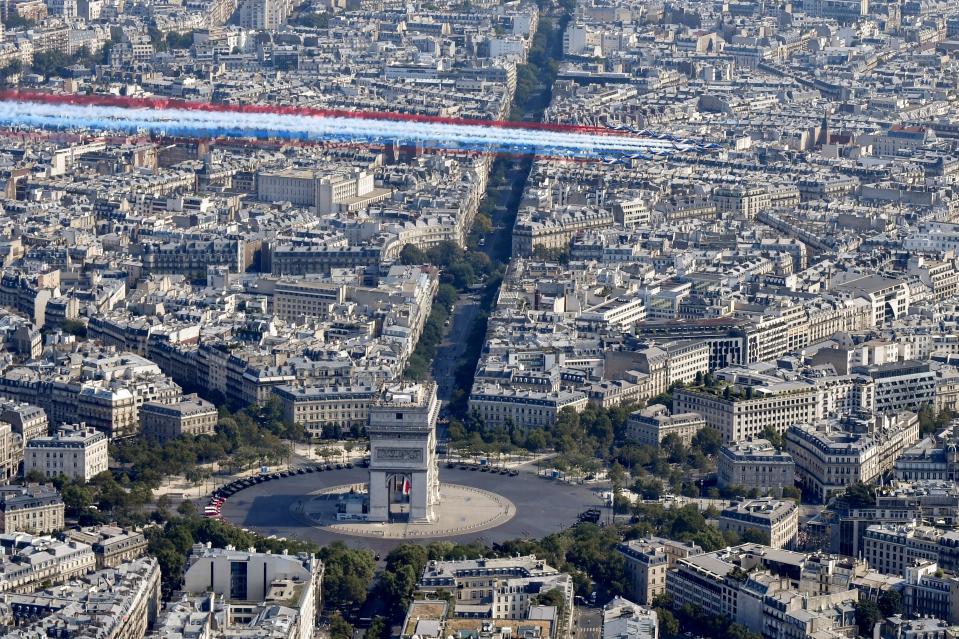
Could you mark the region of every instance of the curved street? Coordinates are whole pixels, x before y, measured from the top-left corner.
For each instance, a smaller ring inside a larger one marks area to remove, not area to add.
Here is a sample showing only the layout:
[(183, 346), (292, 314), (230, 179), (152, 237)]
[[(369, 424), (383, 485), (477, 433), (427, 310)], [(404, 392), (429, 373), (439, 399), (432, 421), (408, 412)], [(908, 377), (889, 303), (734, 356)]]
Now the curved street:
[[(440, 473), (441, 481), (472, 486), (499, 494), (511, 500), (516, 507), (516, 515), (506, 523), (494, 528), (447, 538), (462, 543), (477, 541), (489, 544), (525, 537), (538, 538), (557, 532), (575, 523), (579, 514), (588, 508), (601, 508), (600, 487), (571, 485), (538, 477), (533, 473), (525, 471), (514, 477), (441, 466)], [(291, 512), (292, 506), (301, 498), (320, 489), (345, 484), (366, 482), (368, 471), (362, 467), (291, 476), (261, 483), (236, 493), (223, 504), (222, 515), (225, 520), (264, 535), (309, 540), (323, 545), (339, 539), (351, 546), (371, 549), (378, 553), (386, 553), (393, 547), (409, 541), (435, 541), (441, 537), (411, 540), (345, 536), (304, 522)]]

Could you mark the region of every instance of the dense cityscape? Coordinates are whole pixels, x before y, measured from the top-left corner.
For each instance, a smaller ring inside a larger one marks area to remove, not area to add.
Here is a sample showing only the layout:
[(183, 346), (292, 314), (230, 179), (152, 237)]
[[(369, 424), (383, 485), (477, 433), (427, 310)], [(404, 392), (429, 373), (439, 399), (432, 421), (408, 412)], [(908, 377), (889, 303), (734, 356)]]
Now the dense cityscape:
[(33, 639), (959, 639), (959, 3), (935, 0), (4, 0), (0, 2), (0, 585), (0, 638)]

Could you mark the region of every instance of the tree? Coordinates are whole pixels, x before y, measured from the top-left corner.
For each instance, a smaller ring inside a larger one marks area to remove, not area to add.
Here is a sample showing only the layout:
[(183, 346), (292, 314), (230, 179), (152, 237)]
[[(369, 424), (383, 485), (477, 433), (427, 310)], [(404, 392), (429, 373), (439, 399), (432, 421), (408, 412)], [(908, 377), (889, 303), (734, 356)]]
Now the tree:
[(381, 616), (377, 616), (372, 620), (371, 624), (364, 634), (364, 639), (389, 639), (390, 627), (385, 618)]
[(36, 21), (22, 16), (15, 10), (9, 12), (7, 18), (4, 20), (6, 29), (10, 30), (19, 29), (30, 29), (36, 25)]
[(330, 639), (352, 639), (354, 630), (352, 625), (350, 624), (344, 619), (339, 611), (335, 611), (331, 616), (329, 629)]
[(876, 494), (874, 486), (861, 482), (857, 482), (846, 489), (845, 493), (836, 498), (836, 506), (852, 508), (857, 508), (874, 506), (876, 502)]
[(368, 589), (373, 577), (375, 566), (374, 559), (370, 551), (351, 549), (341, 542), (335, 542), (321, 549), (319, 555), (325, 566), (323, 589), (324, 598), (331, 609), (344, 609), (349, 606), (362, 604), (366, 599)]
[(782, 436), (776, 429), (768, 425), (767, 424), (762, 433), (762, 437), (770, 442), (771, 445), (778, 449), (784, 449), (784, 444)]
[(26, 473), (24, 479), (26, 483), (43, 483), (47, 480), (46, 475), (42, 472), (36, 469), (32, 469)]
[(434, 304), (438, 304), (449, 311), (458, 298), (457, 290), (452, 286), (448, 284), (441, 284), (438, 288), (437, 293), (434, 299)]
[(400, 616), (409, 607), (417, 580), (417, 575), (411, 565), (405, 564), (397, 567), (395, 571), (387, 570), (382, 576), (379, 590), (383, 599), (389, 607), (390, 613), (395, 617)]
[(72, 63), (70, 56), (58, 50), (52, 50), (34, 54), (32, 68), (35, 73), (48, 77), (58, 74), (63, 69)]
[(661, 447), (667, 455), (667, 458), (670, 463), (680, 463), (686, 458), (686, 448), (679, 436), (674, 433), (670, 433), (664, 438), (660, 444)]
[(73, 319), (66, 319), (61, 324), (61, 329), (66, 333), (74, 335), (78, 337), (85, 338), (87, 335), (87, 327), (82, 321)]
[(296, 16), (291, 22), (296, 25), (310, 28), (321, 29), (329, 28), (329, 14), (325, 12), (321, 13), (302, 13)]
[(543, 592), (542, 592), (533, 598), (533, 605), (550, 606), (556, 607), (558, 613), (562, 613), (565, 603), (564, 596), (560, 590), (554, 588)]
[(718, 430), (707, 426), (699, 430), (694, 436), (692, 440), (692, 446), (698, 449), (708, 455), (714, 455), (718, 453), (722, 445), (722, 437)]
[(665, 608), (654, 608), (657, 614), (657, 618), (661, 635), (664, 639), (671, 639), (680, 635), (680, 626), (678, 621), (671, 611)]
[(921, 407), (918, 413), (920, 430), (920, 436), (925, 436), (935, 434), (945, 429), (954, 416), (952, 412), (946, 409), (936, 413), (932, 405), (926, 404)]
[(194, 36), (192, 32), (180, 33), (172, 32), (168, 32), (165, 39), (167, 47), (172, 50), (179, 49), (189, 49), (193, 46), (194, 40)]
[(869, 637), (873, 636), (873, 630), (880, 617), (880, 613), (877, 605), (870, 600), (866, 599), (857, 601), (855, 605), (855, 616), (860, 636)]
[(902, 601), (900, 593), (894, 590), (885, 590), (878, 596), (878, 609), (882, 616), (886, 618), (902, 613)]
[(148, 35), (153, 46), (156, 52), (162, 52), (166, 50), (167, 46), (166, 38), (161, 30), (153, 26), (148, 26)]
[(794, 486), (787, 486), (782, 488), (782, 497), (792, 499), (798, 502), (801, 500), (802, 494), (800, 489)]
[(185, 479), (195, 486), (200, 484), (207, 479), (210, 475), (209, 471), (199, 468), (192, 468), (185, 473)]
[(403, 544), (390, 551), (385, 560), (387, 571), (396, 571), (402, 566), (406, 565), (412, 567), (417, 575), (421, 574), (425, 568), (429, 558), (427, 548), (419, 544)]
[(770, 541), (768, 534), (760, 532), (758, 529), (748, 528), (742, 531), (740, 543), (753, 543), (767, 545)]
[(331, 447), (317, 447), (315, 451), (316, 455), (324, 460), (328, 463), (337, 456), (337, 450)]
[(642, 498), (648, 500), (658, 500), (662, 495), (662, 482), (654, 478), (641, 478), (634, 483), (633, 490), (641, 495)]
[(493, 228), (492, 220), (490, 218), (487, 214), (480, 212), (475, 215), (474, 219), (473, 228), (474, 232), (482, 234), (488, 234), (492, 232)]
[(424, 251), (412, 244), (405, 244), (401, 251), (399, 258), (402, 265), (421, 265), (429, 263), (429, 259)]
[(78, 516), (92, 507), (95, 501), (95, 497), (94, 490), (81, 484), (71, 483), (62, 487), (61, 492), (65, 507), (66, 513), (70, 516)]

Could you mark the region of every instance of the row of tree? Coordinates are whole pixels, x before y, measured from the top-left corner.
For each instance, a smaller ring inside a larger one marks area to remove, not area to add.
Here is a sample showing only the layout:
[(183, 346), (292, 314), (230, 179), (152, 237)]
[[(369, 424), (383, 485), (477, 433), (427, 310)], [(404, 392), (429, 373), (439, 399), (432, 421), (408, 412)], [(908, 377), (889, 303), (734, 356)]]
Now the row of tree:
[(426, 379), (430, 373), (432, 361), (442, 340), (445, 326), (453, 306), (458, 296), (457, 290), (449, 284), (441, 284), (433, 301), (432, 307), (414, 351), (408, 360), (404, 374), (408, 379), (419, 380)]

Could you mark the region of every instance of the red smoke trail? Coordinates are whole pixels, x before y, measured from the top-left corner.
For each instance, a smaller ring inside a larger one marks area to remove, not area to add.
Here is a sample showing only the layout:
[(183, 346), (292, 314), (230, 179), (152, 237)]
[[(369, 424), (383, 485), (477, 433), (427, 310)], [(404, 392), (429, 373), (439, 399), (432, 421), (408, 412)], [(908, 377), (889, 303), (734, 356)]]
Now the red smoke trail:
[(389, 112), (341, 110), (294, 106), (217, 104), (166, 98), (137, 98), (109, 95), (58, 94), (12, 90), (0, 91), (0, 101), (36, 102), (50, 104), (105, 106), (138, 109), (180, 109), (213, 112), (226, 112), (324, 117), (339, 117), (363, 119), (490, 127), (613, 136), (627, 136), (631, 134), (603, 127), (546, 123), (515, 122), (511, 121), (456, 118)]

